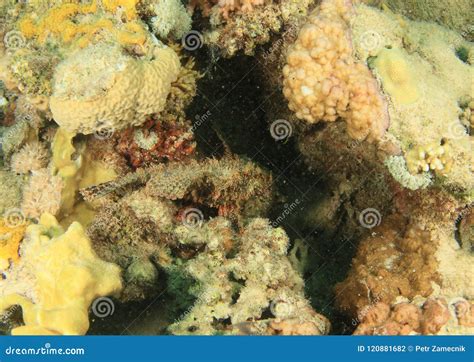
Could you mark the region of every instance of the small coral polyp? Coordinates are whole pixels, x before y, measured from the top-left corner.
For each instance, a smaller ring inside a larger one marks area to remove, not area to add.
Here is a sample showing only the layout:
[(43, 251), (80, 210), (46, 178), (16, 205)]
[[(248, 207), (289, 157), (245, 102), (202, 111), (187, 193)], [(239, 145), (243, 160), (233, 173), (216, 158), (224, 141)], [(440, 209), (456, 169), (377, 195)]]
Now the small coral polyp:
[(449, 173), (452, 162), (450, 148), (449, 144), (434, 143), (423, 146), (419, 146), (407, 153), (407, 165), (410, 172), (414, 174), (424, 172), (432, 171), (441, 175)]
[(311, 123), (317, 123), (321, 121), (333, 122), (340, 118), (345, 118), (347, 125), (347, 130), (350, 136), (358, 140), (368, 139), (372, 141), (380, 139), (389, 125), (386, 103), (373, 76), (365, 65), (357, 61), (353, 56), (349, 23), (349, 17), (353, 11), (349, 2), (341, 0), (323, 2), (320, 7), (309, 16), (307, 24), (303, 26), (295, 43), (288, 51), (287, 62), (283, 70), (284, 80), (284, 95), (289, 101), (289, 108), (295, 112), (297, 117)]

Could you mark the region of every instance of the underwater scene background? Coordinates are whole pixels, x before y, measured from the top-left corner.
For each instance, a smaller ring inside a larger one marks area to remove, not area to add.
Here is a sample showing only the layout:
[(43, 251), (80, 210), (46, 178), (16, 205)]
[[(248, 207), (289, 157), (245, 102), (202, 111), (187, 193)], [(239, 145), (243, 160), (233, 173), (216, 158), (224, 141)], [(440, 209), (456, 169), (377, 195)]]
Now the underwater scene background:
[(378, 335), (470, 335), (474, 333), (474, 284), (472, 275), (474, 235), (474, 159), (472, 130), (474, 125), (474, 5), (468, 0), (93, 0), (0, 0), (0, 314), (0, 333), (18, 335), (165, 335), (316, 335), (339, 334)]

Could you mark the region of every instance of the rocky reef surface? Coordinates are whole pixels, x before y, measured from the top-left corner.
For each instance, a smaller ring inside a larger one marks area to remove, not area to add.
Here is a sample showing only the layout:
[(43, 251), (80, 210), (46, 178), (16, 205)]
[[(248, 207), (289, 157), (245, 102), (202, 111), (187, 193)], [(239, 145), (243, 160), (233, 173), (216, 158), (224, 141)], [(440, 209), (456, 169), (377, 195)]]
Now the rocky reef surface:
[(0, 333), (23, 335), (145, 334), (208, 335), (341, 335), (474, 334), (474, 285), (472, 277), (474, 234), (474, 159), (472, 130), (474, 126), (474, 51), (470, 1), (450, 0), (440, 7), (438, 1), (276, 0), (57, 0), (3, 1), (0, 5)]

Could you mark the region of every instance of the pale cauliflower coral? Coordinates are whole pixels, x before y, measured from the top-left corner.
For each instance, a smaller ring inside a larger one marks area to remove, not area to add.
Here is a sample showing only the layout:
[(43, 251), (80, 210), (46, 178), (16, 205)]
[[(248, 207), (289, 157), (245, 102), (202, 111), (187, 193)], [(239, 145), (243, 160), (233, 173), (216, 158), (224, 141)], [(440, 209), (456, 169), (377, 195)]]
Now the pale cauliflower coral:
[(50, 106), (55, 121), (64, 129), (72, 133), (81, 133), (88, 134), (101, 131), (105, 128), (109, 130), (117, 130), (133, 125), (141, 125), (149, 115), (162, 111), (171, 88), (171, 83), (177, 79), (181, 66), (178, 56), (171, 48), (158, 46), (153, 49), (153, 55), (151, 59), (136, 59), (123, 53), (120, 47), (106, 44), (97, 44), (79, 51), (58, 65), (54, 76), (53, 94), (50, 100)]
[(159, 0), (159, 1), (150, 5), (152, 12), (156, 15), (151, 18), (151, 26), (153, 31), (160, 37), (166, 39), (170, 34), (174, 39), (179, 39), (191, 30), (191, 17), (182, 4), (180, 0)]
[(43, 168), (47, 165), (48, 159), (48, 151), (44, 145), (38, 142), (32, 142), (26, 144), (16, 153), (12, 156), (11, 164), (11, 168), (13, 172), (23, 174), (29, 173), (31, 171), (37, 171)]
[(34, 171), (27, 186), (23, 189), (23, 195), (22, 210), (26, 217), (38, 218), (45, 212), (55, 215), (59, 212), (61, 204), (61, 192), (64, 186), (62, 179), (58, 176), (52, 176), (46, 168), (38, 171)]
[(284, 94), (289, 102), (289, 108), (295, 112), (297, 117), (311, 123), (317, 123), (321, 121), (334, 122), (340, 117), (346, 120), (348, 133), (353, 138), (359, 140), (367, 139), (371, 141), (381, 138), (389, 124), (386, 103), (380, 92), (378, 84), (367, 67), (354, 59), (350, 36), (349, 19), (352, 9), (350, 2), (339, 0), (333, 1), (324, 1), (318, 9), (310, 15), (308, 23), (302, 28), (296, 41), (289, 50), (287, 57), (287, 65), (283, 68), (284, 80)]

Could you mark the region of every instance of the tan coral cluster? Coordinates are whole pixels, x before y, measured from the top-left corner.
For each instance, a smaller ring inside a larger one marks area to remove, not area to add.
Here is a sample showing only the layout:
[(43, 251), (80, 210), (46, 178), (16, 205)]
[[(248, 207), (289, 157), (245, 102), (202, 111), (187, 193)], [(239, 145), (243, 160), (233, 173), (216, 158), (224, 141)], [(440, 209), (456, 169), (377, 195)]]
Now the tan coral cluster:
[(365, 139), (376, 140), (382, 136), (388, 126), (388, 118), (385, 101), (380, 93), (378, 85), (368, 68), (354, 58), (350, 35), (349, 18), (352, 8), (349, 2), (342, 0), (324, 1), (318, 9), (310, 15), (308, 23), (301, 30), (295, 43), (289, 50), (287, 57), (287, 65), (283, 68), (284, 82), (284, 95), (288, 99), (290, 109), (294, 111), (297, 117), (311, 123), (316, 123), (321, 121), (333, 122), (340, 118), (345, 118), (347, 125), (347, 131), (352, 138), (359, 140)]
[(424, 146), (419, 146), (407, 153), (406, 157), (406, 161), (408, 169), (412, 174), (431, 171), (441, 174), (449, 173), (450, 168), (453, 162), (449, 144), (447, 143), (442, 144), (436, 143), (432, 143)]
[(425, 335), (466, 334), (471, 334), (474, 330), (474, 303), (461, 298), (455, 298), (450, 300), (450, 304), (444, 297), (428, 298), (416, 297), (410, 302), (407, 300), (398, 302), (391, 305), (381, 302), (371, 306), (364, 310), (359, 317), (361, 322), (358, 326), (354, 334), (359, 335), (408, 335), (421, 334)]

